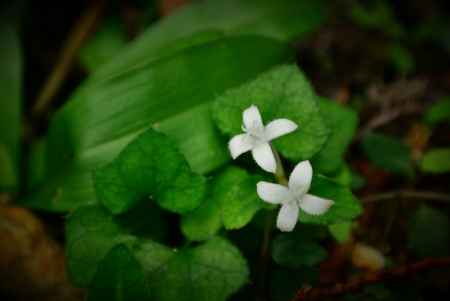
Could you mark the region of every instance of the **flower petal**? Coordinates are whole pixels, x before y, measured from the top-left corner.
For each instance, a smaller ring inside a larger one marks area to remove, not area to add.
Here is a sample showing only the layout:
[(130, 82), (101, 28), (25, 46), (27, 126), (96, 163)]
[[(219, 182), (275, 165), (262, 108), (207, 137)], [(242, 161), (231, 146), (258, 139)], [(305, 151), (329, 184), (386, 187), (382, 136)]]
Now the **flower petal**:
[(334, 201), (327, 199), (322, 198), (310, 194), (306, 194), (302, 199), (300, 202), (299, 207), (307, 213), (313, 215), (320, 215), (325, 213), (334, 203)]
[(254, 128), (263, 128), (263, 124), (261, 115), (258, 108), (254, 105), (253, 105), (243, 111), (243, 123), (245, 127), (245, 128), (249, 129)]
[(276, 161), (274, 155), (270, 146), (268, 143), (263, 143), (252, 149), (252, 154), (254, 159), (259, 166), (264, 170), (268, 172), (275, 173), (276, 169)]
[(308, 160), (300, 162), (296, 165), (290, 176), (288, 185), (290, 189), (294, 192), (301, 193), (305, 193), (309, 190), (312, 178), (313, 171), (310, 162)]
[(246, 134), (240, 134), (235, 136), (230, 140), (228, 145), (232, 158), (235, 159), (243, 153), (244, 153), (251, 150), (253, 146), (252, 141), (248, 135)]
[(288, 188), (282, 185), (272, 183), (263, 181), (261, 181), (257, 183), (257, 193), (260, 198), (265, 201), (272, 204), (280, 204), (283, 200), (287, 200), (289, 196), (289, 192)]
[(280, 210), (277, 219), (277, 226), (281, 231), (285, 232), (289, 232), (293, 230), (298, 220), (299, 210), (299, 209), (296, 203), (292, 202), (293, 203), (288, 203), (283, 205)]
[(298, 128), (297, 124), (292, 121), (288, 119), (278, 119), (271, 121), (265, 128), (265, 135), (268, 141), (269, 141), (292, 132), (296, 130)]

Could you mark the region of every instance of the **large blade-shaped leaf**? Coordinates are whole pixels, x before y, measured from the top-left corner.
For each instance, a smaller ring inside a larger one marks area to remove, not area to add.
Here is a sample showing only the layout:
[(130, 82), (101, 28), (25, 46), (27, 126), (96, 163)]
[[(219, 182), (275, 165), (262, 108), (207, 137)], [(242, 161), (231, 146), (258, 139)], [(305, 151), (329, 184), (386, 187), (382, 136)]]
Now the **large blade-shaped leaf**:
[(18, 170), (20, 146), (21, 122), (21, 94), (22, 62), (18, 34), (13, 25), (5, 24), (0, 19), (0, 117), (0, 191), (14, 191), (18, 189)]
[(56, 114), (50, 126), (47, 144), (47, 167), (45, 184), (28, 199), (28, 205), (37, 208), (56, 211), (70, 210), (82, 204), (96, 203), (91, 174), (93, 169), (103, 165), (113, 159), (123, 147), (144, 130), (153, 125), (167, 134), (179, 144), (182, 152), (193, 170), (205, 173), (214, 169), (227, 161), (226, 146), (216, 133), (207, 107), (196, 107), (210, 101), (218, 94), (247, 80), (290, 57), (287, 45), (274, 40), (255, 36), (222, 37), (201, 45), (189, 48), (172, 56), (134, 68), (121, 75), (96, 84), (90, 84), (79, 89), (64, 108)]

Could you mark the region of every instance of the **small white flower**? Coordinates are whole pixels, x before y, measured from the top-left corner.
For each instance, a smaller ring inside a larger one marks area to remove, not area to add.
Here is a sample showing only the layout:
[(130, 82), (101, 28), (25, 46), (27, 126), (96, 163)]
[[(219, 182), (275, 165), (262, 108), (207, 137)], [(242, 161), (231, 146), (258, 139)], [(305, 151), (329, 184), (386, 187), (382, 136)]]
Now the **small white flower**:
[(307, 213), (313, 215), (320, 215), (326, 212), (334, 203), (332, 200), (324, 199), (307, 193), (310, 187), (313, 172), (312, 167), (309, 161), (301, 161), (294, 169), (289, 178), (288, 187), (281, 185), (263, 181), (258, 182), (257, 187), (257, 192), (260, 198), (269, 203), (274, 204), (281, 204), (282, 206), (279, 212), (277, 220), (277, 227), (282, 231), (292, 231), (297, 223), (300, 208)]
[(242, 129), (245, 133), (234, 136), (229, 143), (229, 148), (232, 158), (235, 159), (242, 154), (250, 150), (254, 159), (259, 166), (266, 171), (275, 173), (276, 169), (276, 161), (269, 142), (274, 139), (297, 130), (297, 125), (289, 119), (277, 119), (264, 126), (259, 110), (255, 105), (253, 105), (243, 111), (243, 124)]

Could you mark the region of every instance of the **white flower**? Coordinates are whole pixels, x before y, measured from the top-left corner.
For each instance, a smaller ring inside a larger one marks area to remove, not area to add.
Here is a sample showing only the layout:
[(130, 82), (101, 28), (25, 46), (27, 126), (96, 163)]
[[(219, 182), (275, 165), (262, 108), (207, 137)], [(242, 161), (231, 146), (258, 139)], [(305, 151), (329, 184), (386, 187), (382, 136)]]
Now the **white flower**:
[(242, 129), (245, 133), (234, 136), (229, 143), (229, 148), (232, 158), (235, 159), (242, 154), (250, 150), (254, 159), (259, 166), (266, 171), (275, 173), (276, 169), (276, 161), (269, 142), (274, 139), (286, 134), (293, 132), (297, 129), (297, 125), (289, 119), (278, 119), (271, 121), (265, 128), (259, 111), (256, 106), (252, 105), (243, 112), (243, 124)]
[(292, 231), (297, 223), (300, 208), (307, 213), (313, 215), (319, 215), (324, 213), (335, 203), (331, 200), (325, 199), (307, 193), (310, 187), (313, 172), (312, 167), (309, 161), (301, 161), (294, 169), (289, 178), (288, 187), (281, 185), (263, 181), (258, 182), (257, 187), (257, 192), (260, 198), (269, 203), (274, 204), (281, 204), (282, 206), (279, 212), (277, 220), (277, 227), (282, 231)]

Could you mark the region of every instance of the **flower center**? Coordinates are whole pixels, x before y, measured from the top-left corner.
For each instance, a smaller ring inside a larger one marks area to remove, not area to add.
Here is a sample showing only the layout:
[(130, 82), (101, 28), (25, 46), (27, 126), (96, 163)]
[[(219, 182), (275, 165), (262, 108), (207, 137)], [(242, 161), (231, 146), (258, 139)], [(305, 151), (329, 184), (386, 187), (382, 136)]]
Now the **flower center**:
[(250, 138), (252, 138), (255, 144), (263, 143), (267, 142), (265, 135), (264, 127), (259, 124), (256, 122), (254, 122), (251, 126), (247, 128), (244, 126), (243, 125), (242, 130), (250, 136)]

